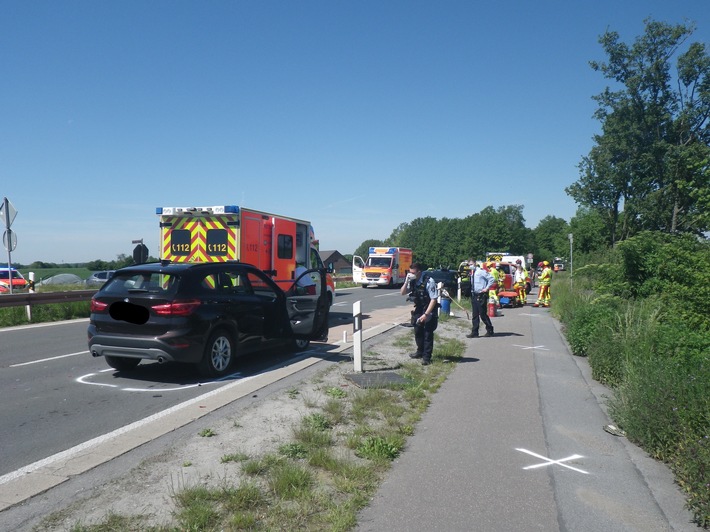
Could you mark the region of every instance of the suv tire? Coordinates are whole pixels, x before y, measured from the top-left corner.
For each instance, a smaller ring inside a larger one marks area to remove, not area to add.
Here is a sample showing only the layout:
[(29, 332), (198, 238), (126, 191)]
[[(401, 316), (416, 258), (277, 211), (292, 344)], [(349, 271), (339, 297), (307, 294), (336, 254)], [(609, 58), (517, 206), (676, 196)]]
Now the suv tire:
[(295, 338), (297, 339), (294, 339), (292, 344), (295, 351), (299, 351), (298, 352), (306, 350), (309, 346), (310, 344), (310, 340), (301, 339)]
[(199, 364), (199, 370), (201, 374), (206, 377), (221, 377), (228, 374), (233, 364), (236, 351), (234, 342), (231, 335), (224, 329), (218, 329), (211, 334), (207, 343), (206, 343), (202, 361)]

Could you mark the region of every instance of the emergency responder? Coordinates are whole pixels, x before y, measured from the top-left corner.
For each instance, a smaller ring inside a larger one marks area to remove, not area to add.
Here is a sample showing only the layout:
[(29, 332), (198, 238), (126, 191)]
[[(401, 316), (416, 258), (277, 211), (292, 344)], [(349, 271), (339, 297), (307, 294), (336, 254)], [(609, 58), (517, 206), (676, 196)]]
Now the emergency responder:
[(514, 275), (514, 288), (517, 294), (518, 302), (521, 306), (526, 304), (526, 299), (527, 295), (526, 288), (526, 282), (527, 274), (523, 268), (521, 262), (517, 261), (515, 270)]
[(434, 340), (434, 332), (438, 325), (438, 316), (437, 309), (439, 293), (433, 278), (424, 272), (422, 266), (418, 263), (412, 263), (405, 282), (401, 288), (401, 295), (409, 295), (408, 300), (413, 300), (414, 308), (411, 313), (411, 323), (414, 328), (414, 336), (417, 349), (415, 353), (410, 354), (410, 358), (421, 359), (422, 366), (431, 364)]
[(497, 292), (502, 288), (502, 283), (499, 281), (500, 277), (500, 273), (496, 267), (496, 262), (490, 262), (485, 269), (491, 274), (494, 279), (494, 283), (491, 286), (488, 293), (489, 300), (492, 300), (495, 304), (497, 308), (500, 308), (500, 303)]
[(470, 334), (466, 335), (467, 338), (479, 338), (479, 333), (480, 321), (483, 321), (486, 328), (486, 332), (485, 337), (492, 337), (495, 333), (490, 319), (487, 314), (487, 310), (488, 296), (491, 285), (495, 282), (492, 275), (482, 267), (477, 267), (472, 269), (471, 285), (472, 291), (471, 298), (473, 314), (472, 323), (472, 330)]
[(538, 298), (534, 306), (537, 307), (541, 306), (549, 308), (551, 299), (550, 290), (550, 286), (552, 270), (550, 268), (548, 261), (542, 261), (542, 271), (539, 277), (539, 289)]
[[(516, 269), (514, 273), (514, 280), (515, 284), (520, 286), (516, 286), (516, 290), (518, 293), (519, 302), (523, 305), (527, 303), (527, 284), (529, 281), (529, 275), (521, 259), (516, 259)], [(519, 281), (518, 276), (519, 278), (518, 272), (519, 270), (523, 272), (520, 275), (521, 280)], [(519, 287), (522, 286), (522, 290), (520, 290)]]

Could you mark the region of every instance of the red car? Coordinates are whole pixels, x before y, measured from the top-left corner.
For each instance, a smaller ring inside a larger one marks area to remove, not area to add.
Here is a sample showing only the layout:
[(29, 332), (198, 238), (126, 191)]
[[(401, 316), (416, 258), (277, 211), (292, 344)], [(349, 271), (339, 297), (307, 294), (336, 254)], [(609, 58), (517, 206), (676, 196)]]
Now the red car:
[(9, 269), (7, 267), (3, 268), (0, 268), (0, 293), (10, 293), (10, 284), (11, 282), (13, 292), (17, 290), (21, 290), (27, 287), (28, 283), (21, 273), (14, 268)]

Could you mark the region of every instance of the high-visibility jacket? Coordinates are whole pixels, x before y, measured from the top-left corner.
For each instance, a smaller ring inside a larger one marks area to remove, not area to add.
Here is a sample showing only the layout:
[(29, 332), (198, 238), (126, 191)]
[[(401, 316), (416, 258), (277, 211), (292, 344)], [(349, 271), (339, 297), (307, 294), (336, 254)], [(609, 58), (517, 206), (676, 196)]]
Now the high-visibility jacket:
[(552, 272), (548, 265), (547, 267), (544, 267), (539, 277), (539, 282), (540, 286), (549, 286), (551, 281), (551, 274)]

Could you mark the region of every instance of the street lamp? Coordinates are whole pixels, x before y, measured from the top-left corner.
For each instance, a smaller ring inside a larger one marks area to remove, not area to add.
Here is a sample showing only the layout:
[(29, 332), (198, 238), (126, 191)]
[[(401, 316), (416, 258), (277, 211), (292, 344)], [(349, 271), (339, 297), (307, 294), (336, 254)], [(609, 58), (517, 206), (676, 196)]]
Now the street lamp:
[(573, 266), (573, 233), (568, 233), (568, 237), (570, 244), (570, 284), (572, 284)]

